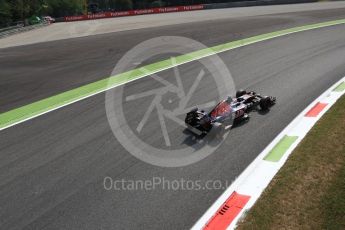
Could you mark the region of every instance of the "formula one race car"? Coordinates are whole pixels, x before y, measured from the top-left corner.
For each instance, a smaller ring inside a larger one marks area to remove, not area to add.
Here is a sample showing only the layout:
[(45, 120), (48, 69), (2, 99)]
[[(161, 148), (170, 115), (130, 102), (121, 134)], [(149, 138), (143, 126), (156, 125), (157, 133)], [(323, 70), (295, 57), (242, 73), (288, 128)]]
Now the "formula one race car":
[(189, 130), (198, 135), (208, 134), (212, 129), (218, 129), (223, 126), (231, 127), (234, 123), (249, 119), (248, 113), (253, 110), (259, 110), (266, 111), (275, 104), (277, 98), (270, 96), (262, 96), (252, 91), (251, 92), (247, 92), (243, 90), (239, 90), (236, 94), (236, 98), (228, 97), (227, 99), (220, 102), (208, 113), (202, 110), (196, 108), (187, 113), (185, 120), (185, 122)]

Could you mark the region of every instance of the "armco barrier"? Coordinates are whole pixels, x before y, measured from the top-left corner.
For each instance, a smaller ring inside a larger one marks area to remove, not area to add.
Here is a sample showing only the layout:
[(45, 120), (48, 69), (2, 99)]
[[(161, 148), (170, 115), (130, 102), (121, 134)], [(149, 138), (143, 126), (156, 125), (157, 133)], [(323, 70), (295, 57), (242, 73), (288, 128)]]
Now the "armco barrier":
[(148, 9), (138, 10), (134, 10), (115, 12), (107, 12), (96, 14), (86, 15), (72, 16), (68, 16), (64, 17), (64, 21), (67, 22), (73, 21), (88, 20), (96, 19), (111, 18), (116, 17), (131, 16), (149, 14), (167, 13), (172, 12), (178, 12), (187, 11), (200, 10), (204, 9), (204, 5), (192, 5), (188, 6), (184, 6), (168, 7), (164, 7)]
[(0, 30), (0, 34), (4, 32), (12, 30), (17, 29), (24, 27), (24, 25), (16, 25), (18, 26), (13, 26), (2, 28)]
[(50, 24), (49, 22), (44, 22), (34, 25), (22, 27), (24, 26), (21, 26), (12, 27), (5, 29), (1, 30), (0, 33), (0, 39), (12, 35), (28, 31), (42, 27), (46, 26)]

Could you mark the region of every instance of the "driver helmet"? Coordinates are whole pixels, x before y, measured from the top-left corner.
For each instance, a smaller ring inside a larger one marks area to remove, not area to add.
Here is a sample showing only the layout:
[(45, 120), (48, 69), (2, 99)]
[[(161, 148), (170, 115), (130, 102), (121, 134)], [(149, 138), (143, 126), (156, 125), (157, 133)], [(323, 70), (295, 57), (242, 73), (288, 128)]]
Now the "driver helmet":
[(231, 96), (228, 96), (226, 100), (226, 102), (230, 104), (232, 101), (233, 103), (233, 100)]

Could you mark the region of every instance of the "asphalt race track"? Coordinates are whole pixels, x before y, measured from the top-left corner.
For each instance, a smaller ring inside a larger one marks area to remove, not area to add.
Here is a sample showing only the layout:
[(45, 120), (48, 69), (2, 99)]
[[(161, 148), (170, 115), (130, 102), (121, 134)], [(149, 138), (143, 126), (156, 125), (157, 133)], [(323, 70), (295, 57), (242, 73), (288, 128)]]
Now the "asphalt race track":
[(223, 20), (213, 20), (208, 22), (194, 23), (128, 31), (71, 39), (56, 41), (25, 46), (2, 49), (0, 55), (1, 77), (0, 94), (0, 112), (4, 112), (27, 104), (77, 87), (109, 76), (119, 59), (129, 50), (142, 41), (160, 36), (182, 36), (196, 40), (208, 46), (212, 46), (260, 34), (303, 25), (338, 19), (343, 19), (345, 8), (333, 10), (304, 12), (300, 13), (251, 17)]
[[(105, 93), (100, 94), (0, 132), (0, 229), (189, 229), (220, 195), (223, 190), (148, 190), (126, 191), (104, 190), (103, 181), (106, 176), (119, 180), (149, 180), (153, 177), (163, 177), (167, 180), (217, 180), (231, 182), (241, 173), (284, 127), (318, 96), (345, 75), (345, 25), (339, 25), (289, 35), (226, 52), (219, 55), (230, 70), (237, 88), (249, 89), (278, 97), (278, 103), (268, 114), (252, 113), (249, 122), (232, 129), (227, 138), (213, 154), (200, 162), (182, 168), (164, 168), (150, 165), (137, 159), (127, 152), (114, 136), (109, 126), (105, 109)], [(164, 35), (183, 36), (194, 39), (210, 46), (263, 33), (301, 25), (343, 18), (345, 9), (331, 10), (250, 17), (209, 21), (205, 23), (192, 23), (113, 33), (4, 49), (0, 49), (0, 113), (109, 76), (116, 63), (127, 50), (146, 39)], [(156, 147), (167, 149), (156, 117), (151, 117), (140, 137)], [(134, 130), (151, 101), (147, 100), (130, 105), (125, 104), (128, 125)], [(206, 72), (204, 81), (194, 95), (196, 101), (217, 100), (217, 88), (210, 78), (210, 73)], [(127, 84), (124, 88), (126, 96), (158, 87), (155, 80), (148, 77)], [(200, 70), (200, 63), (193, 62), (179, 67), (185, 88), (191, 87)], [(172, 146), (178, 145), (186, 134), (172, 123), (167, 123)], [(167, 70), (158, 74), (165, 80), (173, 82), (173, 70)]]

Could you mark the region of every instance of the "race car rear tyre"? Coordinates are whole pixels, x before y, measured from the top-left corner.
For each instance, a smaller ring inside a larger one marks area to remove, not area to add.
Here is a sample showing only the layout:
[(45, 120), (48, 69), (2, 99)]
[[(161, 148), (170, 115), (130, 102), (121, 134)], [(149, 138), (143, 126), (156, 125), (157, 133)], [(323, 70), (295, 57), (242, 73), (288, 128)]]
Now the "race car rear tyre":
[(263, 110), (268, 110), (271, 104), (271, 101), (269, 97), (268, 96), (264, 96), (260, 101), (260, 108)]
[(244, 90), (241, 89), (237, 91), (236, 94), (236, 98), (240, 97), (246, 94), (247, 92)]

